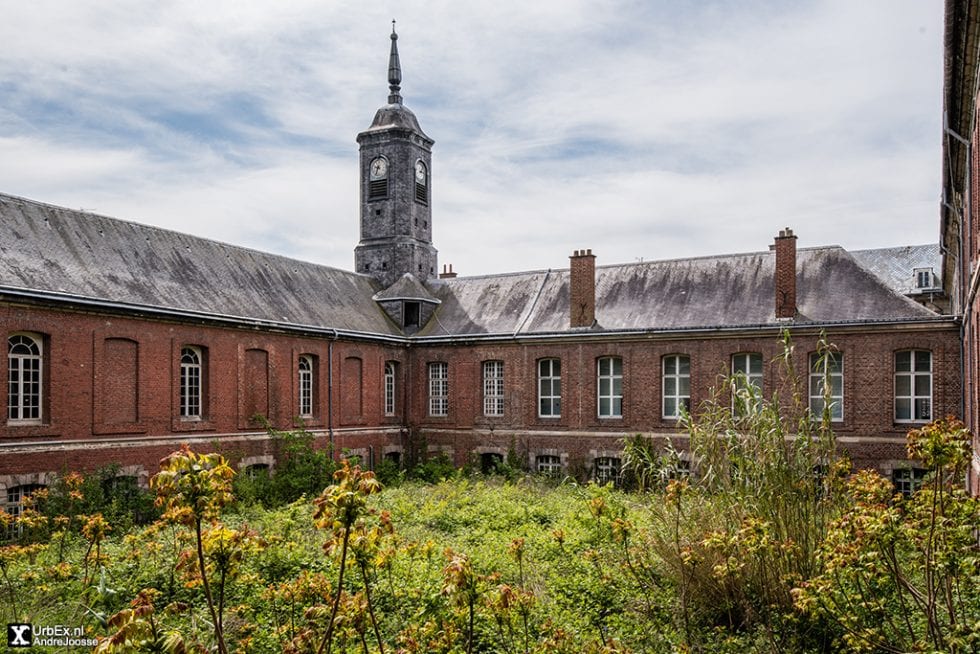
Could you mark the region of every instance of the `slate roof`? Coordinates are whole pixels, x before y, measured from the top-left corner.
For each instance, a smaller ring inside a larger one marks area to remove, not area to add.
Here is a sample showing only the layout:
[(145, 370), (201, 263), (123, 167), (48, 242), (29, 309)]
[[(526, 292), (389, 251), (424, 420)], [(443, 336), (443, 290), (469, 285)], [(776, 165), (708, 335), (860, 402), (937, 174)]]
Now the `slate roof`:
[[(774, 316), (774, 253), (762, 252), (596, 267), (596, 327), (570, 330), (568, 313), (569, 273), (567, 269), (436, 280), (423, 285), (409, 275), (383, 291), (371, 277), (165, 230), (0, 194), (0, 293), (16, 293), (136, 309), (268, 323), (288, 328), (307, 328), (396, 337), (404, 337), (375, 300), (411, 297), (440, 303), (433, 317), (414, 337), (461, 337), (623, 331), (655, 331), (772, 326), (781, 324)], [(833, 246), (798, 250), (798, 324), (920, 321), (944, 318), (909, 299), (879, 277), (842, 248)]]
[[(755, 253), (601, 266), (596, 268), (596, 330), (645, 330), (664, 331), (703, 328), (731, 328), (779, 325), (774, 314), (774, 254), (770, 252)], [(555, 270), (441, 280), (435, 294), (443, 301), (435, 317), (418, 335), (430, 336), (569, 332), (569, 270)], [(940, 316), (892, 290), (839, 246), (799, 249), (797, 256), (797, 290), (799, 315), (795, 323), (887, 322), (930, 319)]]
[(391, 335), (400, 333), (371, 298), (379, 289), (373, 279), (367, 276), (165, 230), (0, 194), (0, 293), (8, 290), (53, 293), (66, 299), (109, 302), (146, 308), (283, 324)]
[(437, 304), (440, 302), (412, 273), (404, 273), (397, 281), (387, 288), (375, 294), (372, 298), (376, 301), (415, 300)]
[(941, 266), (942, 262), (940, 249), (938, 244), (895, 247), (852, 251), (851, 253), (860, 264), (875, 274), (895, 290), (904, 295), (922, 293), (915, 285), (914, 270), (918, 268), (931, 268), (936, 276), (935, 287), (941, 287)]

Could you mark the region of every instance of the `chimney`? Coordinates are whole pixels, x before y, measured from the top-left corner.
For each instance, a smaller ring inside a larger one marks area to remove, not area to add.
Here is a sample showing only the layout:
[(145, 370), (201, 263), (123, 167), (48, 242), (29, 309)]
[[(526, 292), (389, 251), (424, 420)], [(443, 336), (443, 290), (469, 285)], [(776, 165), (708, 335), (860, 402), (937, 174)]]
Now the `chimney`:
[(797, 238), (788, 226), (779, 232), (772, 247), (775, 251), (775, 277), (774, 281), (775, 293), (775, 314), (777, 319), (795, 318), (797, 311), (796, 276), (796, 244)]
[(443, 265), (443, 271), (439, 275), (439, 279), (451, 279), (457, 277), (457, 273), (453, 271), (452, 264), (448, 264), (448, 270), (446, 264)]
[(595, 257), (590, 249), (586, 250), (576, 250), (570, 258), (570, 327), (592, 327), (595, 322)]

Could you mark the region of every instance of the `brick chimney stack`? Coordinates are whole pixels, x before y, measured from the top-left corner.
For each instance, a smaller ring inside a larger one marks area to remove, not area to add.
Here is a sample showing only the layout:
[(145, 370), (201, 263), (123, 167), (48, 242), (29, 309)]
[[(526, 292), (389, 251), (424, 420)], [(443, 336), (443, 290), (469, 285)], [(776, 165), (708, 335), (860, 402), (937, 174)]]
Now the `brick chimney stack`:
[(595, 322), (595, 257), (590, 249), (586, 250), (576, 250), (570, 258), (570, 327), (592, 327)]
[(439, 279), (451, 279), (457, 277), (457, 273), (453, 271), (452, 264), (448, 264), (448, 268), (444, 263), (443, 270), (439, 275)]
[(796, 244), (797, 238), (789, 227), (779, 232), (772, 247), (775, 251), (775, 314), (777, 319), (795, 318), (797, 312), (796, 273)]

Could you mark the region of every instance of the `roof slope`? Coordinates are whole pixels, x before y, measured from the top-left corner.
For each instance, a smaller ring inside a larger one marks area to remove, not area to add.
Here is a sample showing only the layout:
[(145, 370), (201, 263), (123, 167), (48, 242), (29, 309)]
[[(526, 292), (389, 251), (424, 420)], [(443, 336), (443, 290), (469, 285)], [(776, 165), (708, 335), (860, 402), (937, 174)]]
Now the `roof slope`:
[(58, 207), (0, 194), (0, 289), (64, 294), (70, 298), (104, 301), (150, 308), (293, 325), (394, 335), (400, 333), (370, 297), (379, 289), (370, 277), (152, 227)]
[[(780, 324), (774, 316), (774, 254), (767, 252), (603, 266), (596, 269), (596, 328), (610, 330), (669, 330), (722, 327), (745, 327)], [(568, 269), (443, 280), (435, 289), (443, 305), (419, 336), (569, 332), (569, 273)], [(865, 268), (839, 246), (799, 249), (797, 286), (799, 315), (795, 323), (878, 322), (938, 318), (937, 314), (902, 296)]]
[(851, 251), (852, 256), (863, 266), (874, 273), (895, 290), (904, 295), (922, 292), (915, 285), (914, 270), (918, 268), (931, 268), (937, 276), (941, 273), (941, 252), (938, 244), (884, 248)]

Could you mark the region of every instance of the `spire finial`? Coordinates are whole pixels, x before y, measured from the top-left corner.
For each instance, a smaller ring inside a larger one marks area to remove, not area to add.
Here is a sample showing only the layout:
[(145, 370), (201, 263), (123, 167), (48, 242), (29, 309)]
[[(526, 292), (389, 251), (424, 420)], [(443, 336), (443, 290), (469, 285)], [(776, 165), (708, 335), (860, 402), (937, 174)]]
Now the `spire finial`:
[(402, 104), (402, 99), (400, 94), (401, 70), (397, 47), (397, 34), (395, 31), (395, 20), (392, 20), (391, 47), (389, 61), (388, 77), (390, 93), (388, 99), (389, 104)]

